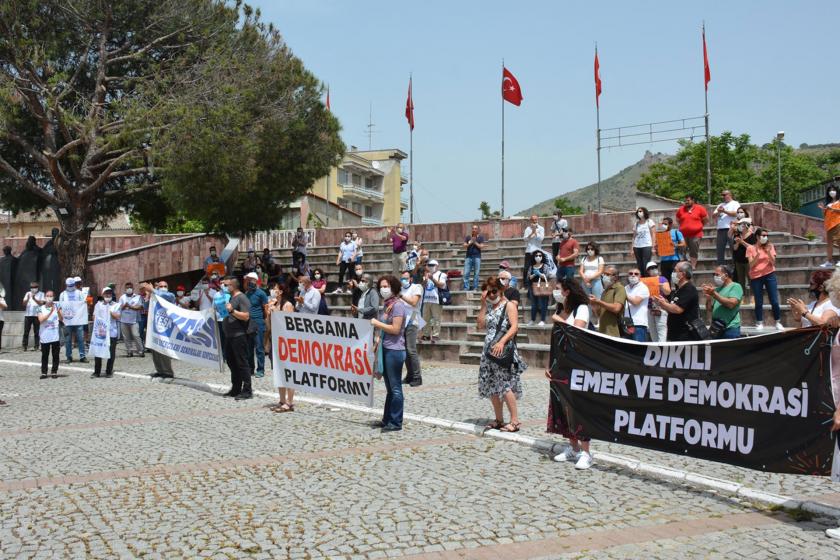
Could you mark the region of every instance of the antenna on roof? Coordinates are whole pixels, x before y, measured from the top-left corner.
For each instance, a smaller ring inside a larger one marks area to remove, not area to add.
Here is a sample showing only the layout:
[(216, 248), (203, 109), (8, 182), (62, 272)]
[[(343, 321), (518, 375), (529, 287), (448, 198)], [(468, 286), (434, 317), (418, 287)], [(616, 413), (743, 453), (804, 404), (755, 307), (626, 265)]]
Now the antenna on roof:
[(367, 135), (368, 139), (368, 151), (372, 150), (372, 136), (378, 132), (373, 129), (377, 126), (373, 123), (372, 116), (372, 102), (370, 102), (369, 111), (369, 122), (367, 126), (366, 125), (367, 130), (365, 134)]

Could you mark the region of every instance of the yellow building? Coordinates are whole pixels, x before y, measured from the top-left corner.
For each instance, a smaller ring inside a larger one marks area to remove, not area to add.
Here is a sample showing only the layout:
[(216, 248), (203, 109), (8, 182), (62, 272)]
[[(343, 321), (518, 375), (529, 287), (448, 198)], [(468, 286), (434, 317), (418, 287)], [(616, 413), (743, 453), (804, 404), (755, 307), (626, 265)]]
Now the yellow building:
[(351, 150), (345, 154), (340, 165), (332, 168), (329, 175), (316, 181), (312, 189), (312, 193), (361, 215), (363, 225), (393, 225), (403, 220), (402, 213), (408, 206), (408, 197), (403, 194), (403, 186), (408, 182), (401, 172), (401, 161), (407, 158), (407, 154), (399, 149), (360, 151), (351, 145)]

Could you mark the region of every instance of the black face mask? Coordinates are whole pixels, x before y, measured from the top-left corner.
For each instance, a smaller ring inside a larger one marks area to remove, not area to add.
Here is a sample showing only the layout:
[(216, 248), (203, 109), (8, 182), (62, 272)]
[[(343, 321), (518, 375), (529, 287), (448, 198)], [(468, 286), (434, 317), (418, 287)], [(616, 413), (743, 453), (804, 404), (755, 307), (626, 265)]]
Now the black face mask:
[(819, 295), (823, 292), (819, 289), (812, 289), (808, 292), (816, 299), (817, 299), (821, 296)]

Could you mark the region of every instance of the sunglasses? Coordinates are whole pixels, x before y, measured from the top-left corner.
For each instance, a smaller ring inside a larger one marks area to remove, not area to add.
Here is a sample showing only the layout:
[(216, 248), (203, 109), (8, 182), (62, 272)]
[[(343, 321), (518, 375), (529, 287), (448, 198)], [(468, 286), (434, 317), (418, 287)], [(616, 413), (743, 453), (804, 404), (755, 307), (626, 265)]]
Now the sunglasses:
[(640, 273), (634, 272), (630, 272), (629, 271), (628, 276), (640, 276)]
[(488, 295), (496, 295), (498, 294), (498, 290), (488, 290)]

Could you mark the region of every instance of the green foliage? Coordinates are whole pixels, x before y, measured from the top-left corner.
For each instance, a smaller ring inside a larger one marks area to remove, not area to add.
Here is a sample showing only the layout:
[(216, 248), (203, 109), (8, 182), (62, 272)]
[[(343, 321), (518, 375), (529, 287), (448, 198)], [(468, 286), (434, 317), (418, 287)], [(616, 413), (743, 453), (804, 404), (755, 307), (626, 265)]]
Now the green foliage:
[(485, 201), (481, 201), (481, 202), (478, 208), (481, 213), (481, 220), (487, 220), (491, 218), (492, 212), (489, 204)]
[(554, 207), (559, 210), (565, 215), (579, 215), (584, 213), (583, 208), (572, 204), (564, 197), (560, 197), (554, 200)]
[[(778, 179), (779, 145), (775, 142), (760, 147), (751, 143), (749, 135), (744, 134), (737, 136), (728, 131), (711, 138), (712, 200), (717, 202), (723, 189), (731, 190), (736, 200), (743, 202), (769, 201), (774, 202), (778, 200)], [(689, 194), (695, 196), (698, 201), (707, 202), (706, 179), (706, 143), (700, 142), (680, 141), (681, 147), (678, 153), (667, 161), (655, 164), (642, 176), (638, 183), (639, 190), (678, 200)], [(816, 154), (798, 152), (783, 143), (780, 150), (783, 208), (794, 211), (799, 209), (799, 192), (830, 177), (840, 160), (840, 149)]]

